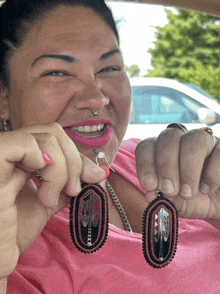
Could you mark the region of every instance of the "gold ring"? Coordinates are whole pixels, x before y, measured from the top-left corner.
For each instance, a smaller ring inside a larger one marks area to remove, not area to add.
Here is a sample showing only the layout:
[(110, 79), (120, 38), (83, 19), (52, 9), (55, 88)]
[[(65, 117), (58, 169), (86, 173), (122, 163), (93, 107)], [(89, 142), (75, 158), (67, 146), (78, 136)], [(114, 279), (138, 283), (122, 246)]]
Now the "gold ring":
[(203, 130), (210, 134), (212, 136), (214, 143), (214, 147), (216, 143), (216, 139), (214, 135), (213, 134), (213, 130), (211, 128), (207, 127), (204, 127), (200, 129)]

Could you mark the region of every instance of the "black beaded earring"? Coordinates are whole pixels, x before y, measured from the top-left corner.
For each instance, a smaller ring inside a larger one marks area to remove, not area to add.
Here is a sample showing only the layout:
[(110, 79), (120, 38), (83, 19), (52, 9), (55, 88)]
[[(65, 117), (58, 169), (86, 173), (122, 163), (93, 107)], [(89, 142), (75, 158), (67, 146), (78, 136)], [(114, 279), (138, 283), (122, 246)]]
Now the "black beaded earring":
[[(98, 184), (90, 184), (82, 183), (82, 190), (77, 197), (72, 197), (71, 199), (69, 211), (69, 223), (70, 233), (72, 241), (78, 250), (84, 253), (91, 253), (96, 251), (102, 247), (107, 239), (109, 218), (108, 211), (108, 206), (107, 195), (103, 188)], [(97, 156), (96, 161), (98, 166), (98, 158), (104, 158), (109, 165), (104, 153), (105, 152), (99, 152)]]
[(107, 238), (108, 232), (108, 207), (107, 196), (103, 188), (98, 184), (91, 185), (84, 183), (82, 186), (82, 190), (77, 197), (72, 197), (69, 210), (69, 223), (70, 233), (72, 241), (78, 250), (84, 253), (90, 253), (94, 252), (103, 246)]
[(142, 239), (143, 253), (146, 261), (153, 267), (158, 269), (164, 267), (169, 264), (172, 260), (175, 254), (177, 245), (178, 237), (178, 214), (176, 209), (173, 203), (169, 200), (163, 196), (162, 192), (157, 191), (157, 196), (148, 206), (145, 211), (143, 216), (142, 229)]

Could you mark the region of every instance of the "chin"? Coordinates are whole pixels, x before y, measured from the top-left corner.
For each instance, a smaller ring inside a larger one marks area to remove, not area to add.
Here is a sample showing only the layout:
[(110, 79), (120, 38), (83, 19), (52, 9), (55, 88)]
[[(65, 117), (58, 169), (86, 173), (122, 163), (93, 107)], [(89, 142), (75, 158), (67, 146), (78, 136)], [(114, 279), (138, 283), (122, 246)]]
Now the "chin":
[[(80, 153), (87, 157), (95, 163), (96, 163), (96, 159), (99, 152), (104, 152), (106, 157), (109, 164), (110, 165), (112, 164), (114, 160), (121, 142), (123, 140), (118, 141), (117, 137), (113, 136), (109, 142), (104, 145), (100, 146), (90, 146), (92, 147), (85, 146), (76, 142), (75, 144)], [(103, 165), (108, 166), (108, 165), (105, 159), (98, 159), (98, 163), (101, 165)]]
[[(88, 141), (86, 138), (77, 138), (79, 137), (72, 134), (67, 131), (66, 130), (67, 135), (71, 138), (80, 153), (87, 157), (91, 160), (96, 163), (96, 159), (99, 152), (104, 152), (109, 164), (112, 164), (116, 155), (123, 138), (125, 132), (121, 131), (116, 133), (114, 128), (109, 128), (104, 134), (104, 135), (96, 138), (95, 136), (92, 141), (90, 137)], [(99, 159), (99, 163), (107, 166), (105, 159)]]

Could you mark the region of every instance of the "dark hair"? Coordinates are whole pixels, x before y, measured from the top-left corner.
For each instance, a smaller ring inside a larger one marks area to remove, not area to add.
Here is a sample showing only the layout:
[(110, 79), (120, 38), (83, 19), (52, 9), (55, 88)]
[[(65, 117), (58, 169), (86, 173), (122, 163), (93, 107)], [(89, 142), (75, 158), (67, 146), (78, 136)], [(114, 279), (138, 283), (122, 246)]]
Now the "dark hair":
[(119, 43), (119, 37), (115, 22), (112, 15), (111, 11), (103, 0), (7, 0), (0, 8), (0, 77), (5, 83), (9, 83), (9, 78), (7, 68), (7, 62), (11, 52), (11, 45), (16, 48), (20, 47), (26, 34), (29, 30), (31, 25), (42, 16), (55, 8), (60, 5), (73, 6), (80, 6), (87, 7), (91, 9), (100, 16), (113, 31)]

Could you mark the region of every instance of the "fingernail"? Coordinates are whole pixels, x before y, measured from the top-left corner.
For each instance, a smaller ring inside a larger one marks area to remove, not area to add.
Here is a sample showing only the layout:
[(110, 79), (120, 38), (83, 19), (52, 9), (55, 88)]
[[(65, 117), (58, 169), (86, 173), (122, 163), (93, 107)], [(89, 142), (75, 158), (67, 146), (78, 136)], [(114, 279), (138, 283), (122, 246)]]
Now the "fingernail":
[(183, 184), (181, 185), (180, 194), (183, 196), (189, 197), (192, 196), (192, 190), (189, 184)]
[(56, 198), (56, 201), (54, 206), (57, 206), (59, 202), (59, 198), (60, 194), (58, 194)]
[(79, 178), (78, 178), (76, 183), (77, 193), (80, 193), (82, 189), (81, 184), (81, 182)]
[(141, 186), (145, 189), (147, 189), (145, 190), (153, 188), (158, 185), (157, 182), (153, 176), (148, 174), (149, 175), (144, 175), (140, 180)]
[(99, 165), (99, 167), (105, 171), (105, 180), (109, 175), (110, 173), (109, 168), (108, 168), (105, 166), (103, 166)]
[(159, 187), (162, 192), (167, 193), (173, 193), (175, 191), (172, 181), (169, 179), (162, 179), (164, 180), (160, 180)]
[(209, 186), (207, 184), (203, 183), (201, 183), (200, 187), (200, 191), (204, 194), (208, 194), (209, 190)]
[(49, 157), (45, 152), (41, 150), (42, 156), (42, 157), (44, 161), (47, 165), (52, 165), (52, 161)]
[(90, 168), (91, 172), (98, 173), (100, 173), (101, 172), (100, 167), (102, 166), (98, 165), (97, 165), (93, 163), (90, 165)]
[(148, 184), (155, 184), (155, 178), (154, 177), (150, 175), (146, 175), (144, 179), (144, 181)]

